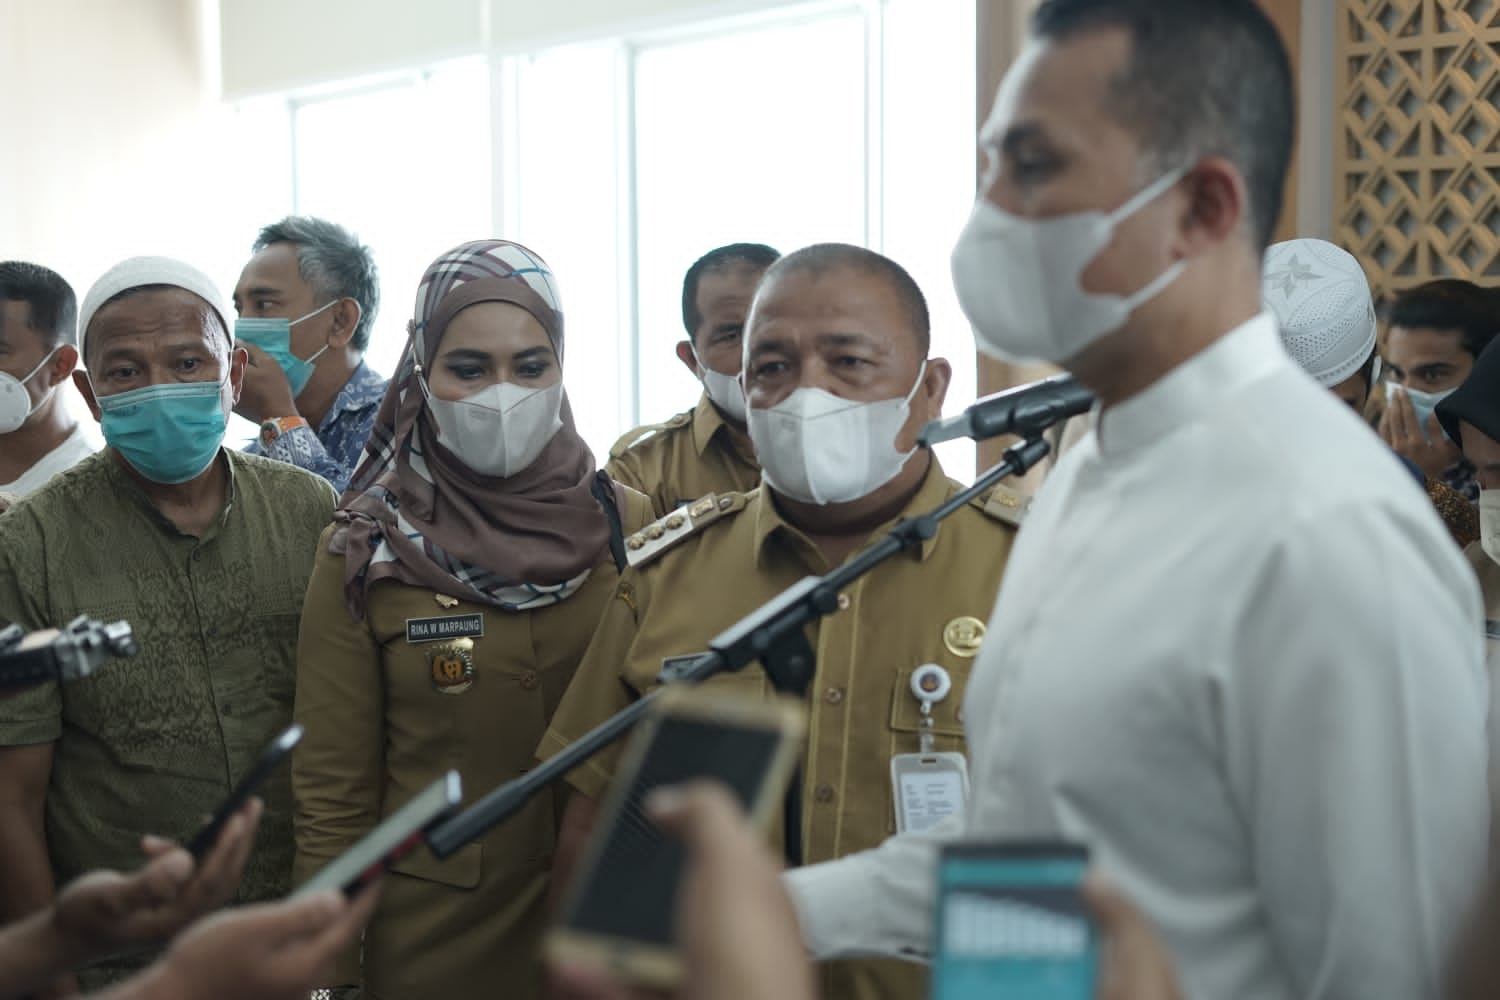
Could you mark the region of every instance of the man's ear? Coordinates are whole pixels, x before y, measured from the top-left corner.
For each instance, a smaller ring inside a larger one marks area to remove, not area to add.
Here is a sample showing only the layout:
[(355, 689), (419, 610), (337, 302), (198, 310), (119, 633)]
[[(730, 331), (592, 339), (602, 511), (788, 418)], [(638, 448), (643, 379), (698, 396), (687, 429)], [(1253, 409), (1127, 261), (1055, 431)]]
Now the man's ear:
[(922, 382), (922, 389), (918, 394), (918, 398), (925, 396), (928, 402), (929, 410), (927, 416), (927, 420), (936, 420), (942, 416), (943, 408), (952, 377), (952, 366), (945, 358), (930, 358), (927, 363)]
[(96, 422), (102, 421), (102, 411), (99, 406), (89, 377), (86, 371), (80, 368), (73, 370), (71, 374), (75, 387), (85, 401)]
[(239, 404), (245, 369), (248, 362), (248, 353), (244, 348), (234, 347), (230, 353), (230, 367), (229, 380), (232, 391), (232, 406)]
[(695, 355), (691, 341), (685, 340), (678, 342), (676, 346), (676, 354), (680, 361), (685, 365), (696, 380), (701, 380), (703, 373)]
[(1198, 163), (1184, 179), (1189, 196), (1187, 209), (1183, 217), (1182, 232), (1190, 255), (1237, 238), (1241, 226), (1247, 222), (1250, 209), (1248, 189), (1239, 169), (1223, 157), (1208, 157)]
[(49, 387), (61, 384), (77, 367), (79, 358), (77, 349), (71, 345), (65, 344), (58, 347), (47, 369), (47, 380)]
[(358, 302), (352, 298), (346, 297), (339, 300), (338, 305), (333, 309), (334, 323), (328, 342), (333, 348), (343, 348), (349, 344), (353, 337), (362, 316), (362, 309)]

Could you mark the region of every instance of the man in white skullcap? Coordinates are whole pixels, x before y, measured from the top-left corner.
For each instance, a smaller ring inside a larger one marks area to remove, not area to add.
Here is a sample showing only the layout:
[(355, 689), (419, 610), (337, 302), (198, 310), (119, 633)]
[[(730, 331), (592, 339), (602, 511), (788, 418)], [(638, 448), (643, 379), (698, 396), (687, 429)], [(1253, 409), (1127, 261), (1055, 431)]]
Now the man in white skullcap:
[[(177, 260), (145, 257), (123, 261), (98, 280), (83, 300), (77, 328), (85, 372), (75, 373), (76, 384), (99, 422), (107, 446), (15, 505), (0, 521), (0, 626), (14, 622), (29, 631), (64, 624), (79, 615), (131, 623), (141, 652), (63, 690), (51, 682), (0, 702), (0, 920), (11, 920), (48, 902), (55, 887), (93, 869), (131, 870), (141, 865), (142, 834), (188, 839), (291, 718), (295, 654), (301, 603), (319, 534), (331, 519), (335, 498), (325, 480), (294, 467), (222, 448), (226, 421), (240, 390), (246, 356), (233, 347), (220, 293), (202, 272)], [(290, 787), (284, 772), (262, 787), (267, 811), (239, 893), (243, 901), (285, 894), (291, 871)], [(83, 986), (93, 989), (150, 960), (136, 955), (81, 973)]]
[[(1295, 362), (1354, 411), (1362, 414), (1379, 371), (1376, 347), (1376, 315), (1366, 275), (1356, 259), (1341, 248), (1320, 239), (1301, 238), (1272, 245), (1265, 254), (1262, 287), (1263, 305), (1279, 323), (1283, 345)], [(1458, 492), (1440, 480), (1426, 476), (1415, 463), (1393, 452), (1425, 489), (1457, 545), (1468, 546), (1479, 538), (1479, 520), (1472, 505)]]
[(1367, 279), (1357, 260), (1341, 248), (1320, 239), (1302, 238), (1275, 244), (1265, 252), (1261, 293), (1265, 308), (1277, 318), (1286, 352), (1318, 382), (1359, 413), (1363, 408), (1373, 383), (1376, 354), (1376, 317)]

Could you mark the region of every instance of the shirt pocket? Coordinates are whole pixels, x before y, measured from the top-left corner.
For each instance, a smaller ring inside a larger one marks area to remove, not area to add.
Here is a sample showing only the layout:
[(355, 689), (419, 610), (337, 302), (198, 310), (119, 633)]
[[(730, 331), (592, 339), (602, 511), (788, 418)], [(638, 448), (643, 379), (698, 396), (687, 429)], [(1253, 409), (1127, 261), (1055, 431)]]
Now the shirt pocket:
[(455, 888), (469, 890), (476, 888), (481, 883), (483, 844), (477, 841), (466, 845), (447, 859), (440, 859), (423, 845), (407, 856), (389, 867), (396, 874)]
[[(962, 708), (973, 661), (952, 662), (926, 661), (939, 663), (950, 675), (952, 686), (945, 698), (933, 706), (931, 714), (933, 739), (931, 752), (966, 752)], [(889, 758), (899, 754), (920, 752), (923, 715), (920, 702), (912, 692), (911, 681), (913, 675), (925, 662), (897, 670), (892, 696), (889, 723)], [(896, 830), (893, 793), (888, 773), (883, 783), (888, 834)]]

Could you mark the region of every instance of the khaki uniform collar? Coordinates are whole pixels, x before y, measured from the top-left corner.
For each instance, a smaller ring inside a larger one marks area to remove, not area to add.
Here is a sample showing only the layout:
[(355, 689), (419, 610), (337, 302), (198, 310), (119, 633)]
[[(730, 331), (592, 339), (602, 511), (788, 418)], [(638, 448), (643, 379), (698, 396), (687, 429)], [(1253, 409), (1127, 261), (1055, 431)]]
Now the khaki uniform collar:
[(756, 465), (752, 446), (747, 433), (726, 420), (704, 392), (692, 413), (692, 433), (696, 453), (701, 457), (714, 442), (716, 435), (722, 438), (722, 446), (737, 454), (750, 465)]
[[(769, 490), (763, 485), (750, 495), (747, 504), (750, 516), (754, 519), (754, 543), (757, 565), (764, 566), (766, 550), (774, 535), (778, 544), (789, 544), (804, 551), (813, 566), (821, 565), (822, 559), (819, 550), (803, 532), (785, 520), (777, 508)], [(928, 471), (917, 491), (894, 519), (876, 528), (870, 535), (869, 543), (875, 543), (901, 520), (930, 512), (949, 498), (953, 489), (936, 456), (932, 454)], [(918, 552), (919, 560), (924, 561), (930, 557), (937, 543), (937, 536), (923, 541)]]

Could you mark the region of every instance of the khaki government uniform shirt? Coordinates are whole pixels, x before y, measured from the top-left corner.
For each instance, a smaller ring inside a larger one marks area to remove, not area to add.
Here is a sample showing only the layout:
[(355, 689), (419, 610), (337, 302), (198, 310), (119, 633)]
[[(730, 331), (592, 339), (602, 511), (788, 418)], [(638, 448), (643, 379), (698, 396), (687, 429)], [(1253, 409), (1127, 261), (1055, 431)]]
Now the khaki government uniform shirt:
[(760, 469), (747, 433), (726, 420), (704, 393), (694, 410), (676, 415), (664, 423), (640, 427), (623, 436), (611, 449), (606, 471), (617, 480), (650, 496), (657, 516), (663, 516), (710, 493), (748, 492), (760, 482)]
[[(321, 541), (305, 604), (295, 714), (308, 730), (294, 757), (298, 883), (312, 876), (448, 769), (461, 772), (465, 807), (534, 766), (534, 750), (565, 690), (619, 576), (608, 552), (579, 590), (561, 603), (525, 612), (509, 612), (386, 578), (370, 587), (365, 621), (353, 621), (344, 603), (344, 558), (327, 552), (329, 532)], [(331, 986), (363, 982), (366, 995), (394, 1000), (494, 998), (530, 1000), (540, 995), (538, 954), (547, 919), (543, 904), (560, 816), (552, 792), (534, 798), (526, 808), (443, 862), (422, 847), (394, 867), (363, 941), (363, 977), (357, 949), (343, 957)], [(628, 533), (651, 519), (649, 500), (631, 491), (620, 516)], [(466, 616), (457, 639), (424, 640), (420, 634)]]
[[(809, 732), (803, 767), (803, 843), (805, 863), (828, 860), (875, 846), (896, 830), (890, 775), (891, 755), (919, 751), (920, 706), (909, 688), (911, 672), (928, 663), (941, 664), (953, 678), (952, 692), (933, 709), (936, 751), (963, 750), (961, 712), (964, 690), (994, 600), (1023, 503), (1005, 490), (944, 520), (936, 537), (890, 560), (843, 592), (840, 610), (809, 629), (818, 667), (808, 692)], [(538, 751), (547, 759), (653, 687), (664, 658), (703, 651), (711, 638), (806, 575), (830, 570), (810, 540), (782, 519), (766, 490), (746, 494), (706, 498), (673, 516), (691, 516), (694, 525), (673, 530), (670, 516), (648, 530), (644, 547), (634, 538), (636, 564), (623, 575), (583, 662)], [(925, 971), (917, 965), (883, 961), (835, 963), (827, 967), (820, 994), (829, 1000), (912, 1000), (925, 994)], [(601, 799), (619, 758), (618, 744), (573, 772), (568, 781), (589, 798)], [(929, 512), (958, 490), (935, 461), (902, 517)], [(707, 684), (768, 698), (770, 684), (758, 663)], [(666, 528), (665, 537), (649, 540), (656, 527)], [(780, 818), (771, 825), (779, 842)]]
[[(56, 742), (45, 811), (48, 846), (58, 887), (94, 867), (131, 871), (143, 864), (139, 837), (148, 832), (180, 840), (189, 838), (256, 761), (270, 740), (291, 721), (298, 619), (319, 532), (331, 517), (336, 498), (325, 480), (284, 464), (221, 449), (229, 474), (225, 511), (200, 539), (184, 534), (162, 516), (108, 448), (60, 474), (0, 519), (0, 623), (18, 623), (28, 630), (63, 625), (78, 615), (131, 624), (140, 650), (134, 658), (114, 660), (85, 680), (41, 685), (0, 701), (0, 746)], [(259, 790), (267, 808), (237, 897), (243, 902), (281, 897), (290, 887), (292, 856), (290, 781), (284, 767)], [(146, 963), (144, 957), (97, 966), (80, 977), (88, 990)]]

